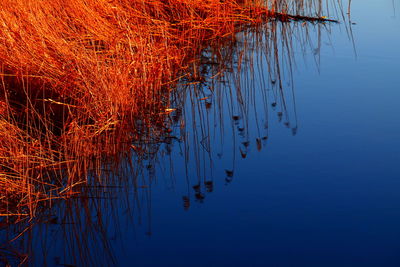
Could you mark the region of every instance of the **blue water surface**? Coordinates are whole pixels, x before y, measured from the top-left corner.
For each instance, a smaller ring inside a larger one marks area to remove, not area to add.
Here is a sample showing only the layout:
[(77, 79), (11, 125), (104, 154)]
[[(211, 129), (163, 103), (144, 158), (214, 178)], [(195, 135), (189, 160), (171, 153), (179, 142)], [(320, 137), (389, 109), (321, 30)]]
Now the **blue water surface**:
[[(252, 138), (249, 153), (244, 160), (237, 154), (234, 160), (227, 148), (223, 157), (213, 163), (212, 177), (215, 191), (206, 195), (203, 203), (194, 202), (186, 212), (182, 206), (182, 198), (187, 186), (184, 162), (179, 156), (179, 148), (173, 151), (172, 157), (175, 161), (175, 182), (160, 178), (152, 190), (151, 217), (151, 237), (142, 233), (145, 226), (133, 227), (125, 232), (122, 246), (117, 249), (116, 256), (120, 266), (400, 266), (400, 45), (400, 18), (395, 9), (400, 10), (400, 0), (356, 0), (352, 3), (351, 22), (342, 20), (340, 24), (330, 26), (330, 34), (323, 35), (320, 61), (316, 63), (315, 56), (309, 49), (304, 56), (299, 46), (295, 46), (294, 54), (298, 56), (293, 76), (298, 128), (296, 135), (276, 119), (276, 114), (270, 114), (268, 137), (261, 151), (257, 151)], [(235, 170), (231, 182), (227, 183), (225, 169)], [(233, 136), (226, 129), (225, 143), (232, 143)], [(230, 152), (240, 147), (240, 139)]]

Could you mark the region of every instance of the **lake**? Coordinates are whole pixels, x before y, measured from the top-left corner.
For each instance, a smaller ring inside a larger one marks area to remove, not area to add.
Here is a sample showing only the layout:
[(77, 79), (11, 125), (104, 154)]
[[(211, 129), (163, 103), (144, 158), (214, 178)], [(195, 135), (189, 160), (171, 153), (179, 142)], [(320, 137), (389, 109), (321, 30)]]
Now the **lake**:
[(179, 92), (171, 96), (176, 109), (170, 114), (171, 132), (164, 142), (148, 146), (155, 151), (145, 156), (134, 156), (133, 167), (129, 165), (121, 175), (123, 188), (102, 190), (101, 196), (113, 196), (101, 201), (64, 203), (63, 220), (34, 226), (30, 238), (26, 238), (19, 244), (32, 254), (38, 266), (44, 262), (50, 266), (74, 265), (85, 266), (400, 266), (400, 260), (400, 51), (400, 0), (353, 0), (350, 16), (330, 8), (331, 16), (337, 17), (340, 23), (306, 23), (300, 22), (268, 24), (264, 30), (246, 29), (237, 35), (234, 43), (225, 45), (218, 60), (212, 47), (204, 51), (204, 61), (201, 66), (203, 81), (196, 83), (182, 79)]

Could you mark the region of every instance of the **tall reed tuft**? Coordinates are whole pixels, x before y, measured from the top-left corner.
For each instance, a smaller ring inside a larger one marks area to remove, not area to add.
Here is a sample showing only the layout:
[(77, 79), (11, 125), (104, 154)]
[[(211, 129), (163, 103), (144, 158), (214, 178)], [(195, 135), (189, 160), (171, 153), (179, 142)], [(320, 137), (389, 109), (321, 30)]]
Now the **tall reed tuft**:
[(0, 216), (19, 218), (26, 216), (34, 217), (39, 204), (53, 199), (70, 197), (78, 193), (81, 185), (87, 183), (89, 177), (95, 177), (98, 183), (106, 183), (102, 174), (104, 164), (118, 164), (122, 158), (130, 157), (132, 151), (139, 153), (144, 149), (133, 144), (138, 140), (144, 140), (163, 135), (169, 131), (164, 118), (170, 111), (170, 94), (182, 78), (197, 82), (200, 77), (196, 69), (202, 49), (224, 38), (235, 38), (235, 34), (245, 26), (256, 25), (270, 19), (284, 21), (301, 19), (320, 20), (322, 1), (260, 0), (239, 0), (235, 1), (213, 0), (155, 0), (151, 1), (131, 0), (100, 1), (92, 0), (1, 0), (0, 5)]

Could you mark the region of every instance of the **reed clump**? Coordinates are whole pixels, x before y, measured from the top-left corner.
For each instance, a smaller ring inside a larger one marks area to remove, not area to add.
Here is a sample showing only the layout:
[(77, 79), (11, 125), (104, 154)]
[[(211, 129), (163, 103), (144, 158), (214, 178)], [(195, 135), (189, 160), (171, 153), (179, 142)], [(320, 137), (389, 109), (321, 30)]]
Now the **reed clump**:
[[(129, 158), (132, 152), (140, 153), (146, 149), (137, 145), (137, 140), (148, 140), (167, 134), (169, 129), (164, 117), (170, 112), (170, 93), (182, 78), (194, 81), (199, 78), (196, 68), (202, 49), (223, 38), (235, 38), (235, 34), (244, 26), (257, 24), (269, 19), (284, 21), (300, 19), (325, 20), (318, 16), (314, 18), (304, 17), (306, 10), (314, 10), (322, 1), (292, 1), (286, 0), (262, 1), (239, 0), (235, 1), (213, 0), (154, 0), (150, 1), (128, 0), (1, 0), (0, 8), (0, 216), (34, 216), (37, 204), (57, 198), (64, 198), (77, 194), (79, 186), (87, 182), (89, 177), (94, 177), (101, 185), (103, 165), (108, 162), (118, 162), (123, 158)], [(289, 12), (300, 15), (290, 17)]]

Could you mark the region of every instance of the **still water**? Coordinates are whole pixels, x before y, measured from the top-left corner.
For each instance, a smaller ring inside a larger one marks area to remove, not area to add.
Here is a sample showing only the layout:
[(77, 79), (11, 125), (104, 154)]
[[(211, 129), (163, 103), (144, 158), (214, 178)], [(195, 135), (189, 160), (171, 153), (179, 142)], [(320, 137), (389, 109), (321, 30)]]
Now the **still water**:
[[(317, 25), (305, 25), (301, 22), (286, 26), (286, 37), (282, 37), (282, 25), (277, 31), (279, 73), (276, 67), (276, 57), (268, 54), (273, 44), (264, 37), (264, 48), (247, 49), (241, 58), (240, 51), (235, 54), (237, 61), (243, 59), (244, 64), (234, 66), (236, 73), (199, 86), (194, 90), (187, 90), (180, 95), (183, 99), (182, 115), (186, 126), (176, 123), (168, 141), (157, 149), (157, 159), (147, 160), (136, 182), (136, 190), (111, 201), (105, 209), (89, 224), (81, 217), (69, 226), (52, 225), (34, 230), (31, 249), (39, 266), (45, 257), (47, 265), (77, 264), (70, 254), (75, 250), (87, 251), (90, 259), (81, 260), (82, 265), (153, 266), (400, 266), (400, 25), (400, 0), (353, 0), (350, 19), (346, 14), (338, 14), (339, 24)], [(238, 34), (238, 41), (247, 43), (245, 34)], [(290, 37), (290, 45), (281, 47)]]

